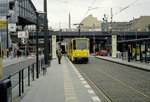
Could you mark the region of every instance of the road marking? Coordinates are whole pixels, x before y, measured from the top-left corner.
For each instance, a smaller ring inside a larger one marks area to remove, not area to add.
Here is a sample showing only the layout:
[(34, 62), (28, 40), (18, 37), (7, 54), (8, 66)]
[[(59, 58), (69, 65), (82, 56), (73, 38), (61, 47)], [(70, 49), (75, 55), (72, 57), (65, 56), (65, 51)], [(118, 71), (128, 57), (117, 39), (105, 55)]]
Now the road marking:
[(85, 80), (83, 79), (85, 78), (80, 78), (81, 81)]
[(95, 97), (92, 97), (93, 101), (97, 101), (101, 102), (101, 101), (97, 96), (93, 96)]
[(78, 75), (79, 78), (84, 78), (80, 75)]
[(83, 84), (87, 84), (87, 82), (86, 81), (82, 81)]
[(94, 94), (94, 91), (91, 89), (89, 89), (88, 92), (90, 94)]
[[(87, 84), (83, 86), (88, 89), (89, 89), (88, 92), (89, 94), (93, 94), (96, 95), (92, 97), (93, 101), (97, 102), (101, 102), (101, 100), (100, 100), (98, 96), (97, 98), (97, 95), (95, 93), (88, 84), (79, 72), (76, 68), (70, 61), (69, 58), (68, 60), (76, 73), (80, 80), (81, 80), (82, 84)], [(75, 102), (77, 101), (72, 101)], [(69, 101), (68, 100), (68, 102), (69, 102)]]
[(81, 74), (80, 73), (76, 73), (76, 74), (81, 76)]
[(87, 84), (88, 85), (84, 85), (85, 88), (89, 88), (91, 87)]

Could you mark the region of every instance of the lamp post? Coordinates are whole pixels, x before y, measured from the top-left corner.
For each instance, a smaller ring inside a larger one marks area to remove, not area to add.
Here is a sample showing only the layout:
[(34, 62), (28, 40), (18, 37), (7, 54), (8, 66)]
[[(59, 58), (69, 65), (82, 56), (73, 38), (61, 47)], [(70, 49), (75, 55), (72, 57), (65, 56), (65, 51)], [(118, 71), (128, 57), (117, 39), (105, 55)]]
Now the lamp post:
[(38, 67), (39, 63), (39, 58), (38, 45), (38, 38), (39, 24), (39, 15), (44, 15), (45, 13), (46, 12), (41, 12), (37, 11), (35, 12), (36, 14), (36, 77), (39, 78), (39, 65)]

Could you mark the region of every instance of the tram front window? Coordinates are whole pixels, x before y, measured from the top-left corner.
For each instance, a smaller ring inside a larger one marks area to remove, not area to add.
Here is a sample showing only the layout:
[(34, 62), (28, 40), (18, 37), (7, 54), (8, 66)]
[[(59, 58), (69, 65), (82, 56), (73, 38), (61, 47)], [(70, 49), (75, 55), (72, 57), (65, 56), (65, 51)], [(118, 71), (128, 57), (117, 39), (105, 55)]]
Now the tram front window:
[(77, 40), (77, 49), (80, 50), (86, 50), (87, 48), (87, 40)]

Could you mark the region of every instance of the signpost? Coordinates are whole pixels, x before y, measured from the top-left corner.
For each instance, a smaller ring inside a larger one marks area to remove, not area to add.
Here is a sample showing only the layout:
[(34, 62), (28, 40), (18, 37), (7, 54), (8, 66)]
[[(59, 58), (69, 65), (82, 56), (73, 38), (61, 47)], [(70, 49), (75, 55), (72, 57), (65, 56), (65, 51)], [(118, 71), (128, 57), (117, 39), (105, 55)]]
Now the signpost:
[(112, 35), (112, 57), (115, 58), (117, 57), (117, 35)]
[(18, 38), (21, 38), (22, 39), (22, 43), (25, 44), (25, 58), (27, 56), (27, 52), (26, 45), (27, 39), (29, 36), (29, 32), (27, 31), (18, 31)]
[(56, 40), (56, 35), (52, 35), (52, 58), (57, 58), (56, 53), (56, 47), (57, 49), (56, 45), (57, 47)]

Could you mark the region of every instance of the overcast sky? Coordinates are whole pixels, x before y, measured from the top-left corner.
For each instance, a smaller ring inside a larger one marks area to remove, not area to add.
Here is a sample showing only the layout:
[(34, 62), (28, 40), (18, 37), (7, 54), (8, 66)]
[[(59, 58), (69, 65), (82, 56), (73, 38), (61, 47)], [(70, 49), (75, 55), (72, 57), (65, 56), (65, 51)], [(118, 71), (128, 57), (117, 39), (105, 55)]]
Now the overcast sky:
[[(140, 18), (138, 17), (147, 15), (150, 16), (150, 0), (47, 0), (48, 4), (47, 3), (48, 9), (48, 14), (49, 26), (53, 27), (51, 28), (58, 29), (59, 27), (59, 22), (61, 22), (61, 28), (68, 28), (69, 18), (69, 13), (70, 11), (71, 19), (71, 27), (74, 28), (76, 27), (72, 24), (79, 23), (84, 19), (82, 18), (89, 16), (87, 15), (91, 14), (99, 20), (101, 21), (105, 13), (109, 19), (108, 19), (110, 22), (111, 7), (113, 10), (113, 21), (120, 21), (120, 22), (124, 21), (128, 21), (133, 19), (133, 17), (136, 18)], [(42, 11), (43, 9), (43, 1), (45, 0), (32, 0), (33, 3), (38, 10)], [(93, 8), (97, 8), (98, 9), (89, 10), (89, 12), (87, 12), (87, 11), (89, 7)], [(124, 7), (125, 9), (121, 12), (118, 11), (122, 9), (123, 9)], [(132, 5), (131, 6), (127, 8), (126, 9), (126, 7), (130, 5)]]

